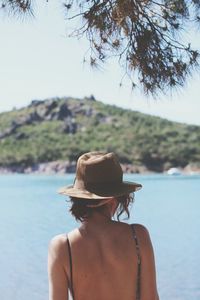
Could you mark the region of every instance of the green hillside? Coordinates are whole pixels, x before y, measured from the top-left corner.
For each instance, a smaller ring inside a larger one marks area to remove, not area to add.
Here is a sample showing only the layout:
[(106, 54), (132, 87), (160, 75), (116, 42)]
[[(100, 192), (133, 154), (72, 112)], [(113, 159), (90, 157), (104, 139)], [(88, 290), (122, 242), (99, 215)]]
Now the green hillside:
[(159, 172), (173, 166), (177, 166), (184, 167), (188, 164), (200, 164), (200, 127), (182, 124), (151, 116), (137, 112), (103, 104), (92, 97), (83, 99), (63, 98), (55, 98), (42, 101), (34, 101), (27, 107), (0, 114), (0, 166), (5, 167), (20, 166), (23, 168), (43, 162), (59, 160), (67, 160), (72, 161), (76, 160), (78, 156), (84, 152), (95, 150), (115, 151), (118, 154), (122, 163), (127, 164), (133, 164), (137, 166), (144, 166), (150, 170)]

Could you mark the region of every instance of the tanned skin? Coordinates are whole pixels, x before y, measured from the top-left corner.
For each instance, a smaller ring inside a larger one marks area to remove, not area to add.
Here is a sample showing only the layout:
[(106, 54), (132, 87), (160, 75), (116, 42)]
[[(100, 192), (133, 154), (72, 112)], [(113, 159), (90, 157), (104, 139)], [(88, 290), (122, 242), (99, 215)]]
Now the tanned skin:
[[(102, 213), (95, 211), (87, 221), (83, 221), (80, 227), (72, 231), (68, 235), (72, 252), (73, 270), (73, 282), (75, 294), (75, 300), (136, 300), (137, 274), (137, 256), (135, 243), (130, 225), (120, 222), (113, 221), (112, 219), (117, 207), (117, 200), (113, 198), (105, 207)], [(61, 234), (53, 238), (49, 244), (48, 263), (49, 289), (49, 300), (68, 300), (68, 287), (70, 290), (70, 278), (69, 255), (67, 245), (67, 238), (66, 234)], [(141, 270), (141, 295), (140, 300), (159, 300), (156, 283), (156, 275), (153, 249), (148, 231), (143, 225), (135, 224), (134, 226), (138, 240), (140, 249), (142, 263)]]

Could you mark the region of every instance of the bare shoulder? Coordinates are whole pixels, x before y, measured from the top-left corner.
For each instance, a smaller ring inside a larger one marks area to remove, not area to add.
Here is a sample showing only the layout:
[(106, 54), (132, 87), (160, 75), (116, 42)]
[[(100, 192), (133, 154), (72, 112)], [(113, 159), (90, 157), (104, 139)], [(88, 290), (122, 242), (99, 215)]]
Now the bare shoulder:
[(152, 248), (152, 245), (150, 235), (148, 230), (144, 225), (140, 224), (133, 224), (134, 226), (134, 230), (135, 228), (136, 235), (139, 241), (139, 243), (142, 247), (144, 249), (149, 249), (151, 252)]
[(148, 229), (144, 226), (140, 224), (133, 224), (139, 244), (141, 256), (142, 258), (142, 273), (141, 277), (142, 283), (141, 285), (143, 286), (142, 291), (141, 290), (142, 295), (141, 299), (154, 299), (159, 300), (156, 283), (156, 274), (155, 263), (153, 247), (151, 241), (150, 235)]
[(50, 240), (48, 249), (49, 255), (50, 256), (55, 259), (60, 260), (66, 259), (67, 253), (66, 248), (67, 250), (67, 234), (60, 234), (55, 236)]
[(131, 224), (135, 227), (134, 228), (138, 234), (144, 236), (149, 235), (149, 231), (148, 230), (144, 225), (140, 224)]
[(77, 229), (75, 229), (68, 233), (63, 233), (55, 236), (50, 240), (49, 245), (49, 254), (50, 254), (59, 258), (66, 258), (68, 257), (67, 242), (68, 237), (70, 237), (70, 241), (74, 239), (74, 236), (76, 236)]
[(67, 239), (67, 234), (63, 234), (65, 233), (54, 236), (50, 241), (49, 244), (49, 248), (52, 250), (58, 250), (63, 247), (66, 243)]
[(144, 234), (148, 234), (148, 230), (144, 225), (140, 224), (139, 224), (133, 223), (135, 224), (132, 224), (137, 232), (143, 233)]

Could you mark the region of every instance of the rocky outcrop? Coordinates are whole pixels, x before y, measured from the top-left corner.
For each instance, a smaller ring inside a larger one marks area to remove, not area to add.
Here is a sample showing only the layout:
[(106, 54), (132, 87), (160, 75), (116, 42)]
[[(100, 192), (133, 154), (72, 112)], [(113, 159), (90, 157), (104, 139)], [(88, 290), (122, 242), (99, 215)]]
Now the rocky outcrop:
[(62, 132), (69, 134), (74, 134), (76, 133), (78, 128), (78, 124), (76, 123), (74, 118), (67, 118), (64, 122), (63, 126), (62, 127)]
[(37, 107), (39, 105), (44, 103), (44, 101), (42, 100), (32, 100), (29, 106), (27, 107), (34, 107), (32, 106)]
[[(31, 174), (44, 174), (48, 175), (55, 174), (66, 174), (75, 173), (76, 171), (76, 162), (64, 161), (53, 161), (51, 162), (46, 162), (37, 164), (27, 167), (20, 166), (0, 167), (0, 174), (16, 173)], [(142, 165), (137, 165), (127, 164), (125, 163), (120, 165), (122, 166), (123, 173), (130, 174), (147, 174), (156, 173), (151, 170), (149, 170), (146, 166)], [(180, 174), (185, 175), (196, 175), (194, 174), (200, 175), (200, 166), (199, 166), (195, 164), (190, 164), (183, 168), (179, 168), (180, 170)]]
[(75, 173), (76, 169), (76, 164), (75, 162), (63, 161), (54, 161), (52, 162), (46, 162), (33, 165), (29, 167), (18, 166), (4, 167), (0, 167), (0, 174), (14, 173), (33, 174), (45, 174), (49, 175), (52, 174), (56, 174)]
[(15, 135), (15, 139), (19, 140), (28, 138), (28, 135), (22, 132), (17, 132)]
[[(35, 122), (38, 122), (42, 120), (40, 116), (38, 115), (36, 111), (32, 113), (31, 113), (26, 116), (20, 117), (19, 119), (15, 120), (12, 121), (11, 126), (4, 131), (5, 132), (0, 132), (0, 139), (2, 139), (13, 134), (15, 134), (18, 128), (25, 125), (29, 125)], [(18, 136), (19, 138), (19, 133)], [(17, 135), (16, 136), (17, 138)]]
[(183, 173), (186, 174), (200, 174), (200, 164), (191, 163), (189, 164), (184, 168), (183, 169)]
[(64, 161), (55, 161), (51, 162), (41, 163), (28, 168), (26, 168), (24, 169), (24, 173), (29, 174), (29, 173), (48, 174), (54, 174), (58, 173), (61, 174), (70, 173), (74, 173), (76, 170), (76, 166), (75, 162), (71, 162), (67, 161), (63, 162)]
[[(10, 135), (15, 134), (16, 139), (22, 139), (27, 137), (26, 135), (18, 132), (17, 131), (18, 128), (23, 126), (45, 121), (61, 121), (64, 123), (61, 127), (61, 131), (67, 134), (75, 134), (79, 128), (81, 130), (82, 125), (77, 123), (76, 119), (78, 115), (85, 116), (89, 118), (93, 116), (96, 118), (96, 124), (103, 123), (112, 123), (112, 118), (106, 116), (102, 113), (97, 112), (97, 111), (89, 106), (85, 105), (84, 102), (77, 102), (76, 104), (69, 106), (67, 102), (62, 102), (61, 105), (57, 99), (51, 99), (49, 100), (42, 101), (38, 100), (33, 100), (28, 107), (34, 109), (34, 110), (27, 114), (19, 117), (11, 122), (11, 126), (2, 132), (0, 132), (0, 140)], [(94, 95), (90, 97), (84, 99), (88, 100), (95, 101)]]
[(0, 132), (0, 139), (2, 139), (14, 133), (15, 133), (17, 127), (11, 127), (7, 128), (4, 132)]
[(58, 120), (66, 120), (64, 119), (68, 118), (72, 117), (72, 111), (69, 109), (67, 104), (65, 103), (63, 103), (59, 108), (59, 109), (57, 117)]
[(123, 164), (121, 165), (122, 167), (123, 173), (132, 174), (132, 173), (139, 174), (144, 174), (151, 173), (153, 172), (149, 170), (145, 167), (147, 166), (140, 165), (136, 166), (138, 165), (127, 164)]
[[(21, 166), (5, 167), (0, 167), (0, 174), (13, 173), (34, 174), (44, 174), (49, 175), (54, 174), (58, 174), (75, 173), (76, 169), (76, 164), (75, 162), (63, 161), (55, 161), (51, 162), (47, 162), (33, 165), (34, 166), (26, 167)], [(150, 172), (143, 166), (140, 166), (136, 167), (132, 165), (124, 164), (122, 167), (124, 173), (146, 173)]]

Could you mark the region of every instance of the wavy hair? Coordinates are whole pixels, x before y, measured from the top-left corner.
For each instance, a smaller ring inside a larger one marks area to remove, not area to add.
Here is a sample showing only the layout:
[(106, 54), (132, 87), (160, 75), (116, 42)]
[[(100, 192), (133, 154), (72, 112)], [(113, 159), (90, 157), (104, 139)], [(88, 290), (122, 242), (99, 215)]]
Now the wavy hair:
[[(72, 204), (69, 210), (76, 220), (78, 220), (82, 222), (87, 219), (92, 215), (94, 211), (102, 213), (105, 209), (106, 204), (101, 206), (93, 207), (88, 207), (88, 205), (98, 205), (103, 200), (95, 199), (87, 199), (72, 197), (70, 197), (71, 204)], [(134, 202), (134, 193), (130, 194), (121, 196), (114, 198), (118, 201), (118, 205), (115, 213), (117, 217), (117, 220), (120, 221), (120, 216), (125, 212), (127, 216), (127, 220), (130, 216), (129, 209), (129, 205)]]

